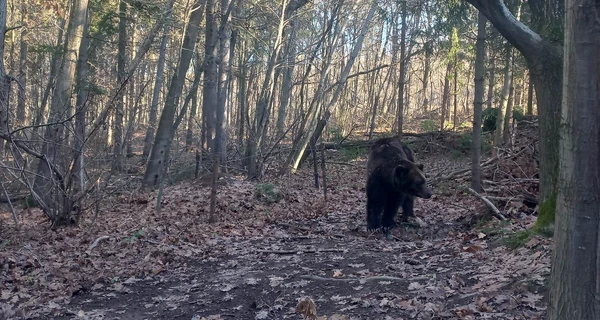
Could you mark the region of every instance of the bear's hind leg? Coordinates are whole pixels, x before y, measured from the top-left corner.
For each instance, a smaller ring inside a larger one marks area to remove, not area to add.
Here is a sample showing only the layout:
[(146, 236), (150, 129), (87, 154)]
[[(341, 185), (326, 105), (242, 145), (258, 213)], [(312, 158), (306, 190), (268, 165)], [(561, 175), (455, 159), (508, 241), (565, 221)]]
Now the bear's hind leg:
[(382, 226), (384, 231), (388, 231), (397, 225), (394, 220), (396, 215), (401, 204), (402, 200), (397, 198), (392, 198), (387, 201), (383, 214), (382, 221)]

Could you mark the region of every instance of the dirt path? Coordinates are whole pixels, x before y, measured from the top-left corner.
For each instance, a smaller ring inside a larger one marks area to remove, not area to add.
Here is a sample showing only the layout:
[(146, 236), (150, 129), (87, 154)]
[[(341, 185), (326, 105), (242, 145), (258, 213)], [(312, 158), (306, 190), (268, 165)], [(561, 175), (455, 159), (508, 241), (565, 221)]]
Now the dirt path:
[[(119, 221), (119, 234), (129, 234), (145, 222), (147, 233), (133, 245), (123, 245), (116, 241), (100, 244), (94, 251), (102, 263), (93, 263), (89, 270), (103, 270), (102, 280), (75, 292), (66, 304), (55, 308), (53, 316), (42, 316), (41, 319), (303, 319), (295, 309), (299, 300), (308, 297), (315, 303), (318, 315), (336, 319), (542, 319), (545, 313), (544, 282), (549, 270), (549, 245), (542, 240), (530, 242), (526, 247), (512, 251), (503, 246), (497, 234), (517, 230), (533, 222), (535, 218), (522, 214), (513, 224), (490, 225), (477, 229), (468, 228), (463, 222), (485, 208), (479, 201), (452, 186), (434, 187), (435, 196), (429, 201), (417, 200), (414, 211), (429, 225), (419, 228), (404, 226), (394, 229), (394, 240), (386, 240), (379, 234), (367, 233), (364, 224), (364, 196), (361, 163), (350, 169), (346, 165), (331, 169), (329, 203), (323, 207), (318, 190), (310, 191), (310, 171), (280, 182), (287, 192), (282, 203), (264, 206), (250, 203), (254, 196), (238, 184), (223, 192), (222, 205), (240, 214), (235, 223), (212, 226), (202, 225), (203, 231), (192, 229), (199, 217), (187, 217), (185, 213), (203, 207), (206, 200), (195, 195), (190, 186), (181, 186), (166, 193), (163, 215), (144, 213), (143, 217), (154, 223), (137, 221), (135, 217), (126, 223)], [(111, 269), (121, 268), (127, 263), (128, 273), (122, 272), (120, 278), (111, 274)], [(89, 236), (80, 246), (87, 247), (100, 233)], [(157, 260), (149, 272), (137, 266)], [(261, 223), (247, 212), (267, 217)], [(110, 265), (104, 261), (119, 258), (120, 264)], [(438, 163), (432, 163), (431, 168), (444, 167)], [(200, 233), (205, 238), (193, 240)], [(287, 218), (276, 217), (284, 212)]]
[(69, 308), (73, 315), (58, 319), (74, 319), (77, 314), (94, 319), (259, 319), (301, 319), (294, 309), (300, 297), (311, 297), (316, 305), (319, 315), (343, 315), (353, 319), (541, 319), (544, 307), (537, 290), (541, 290), (540, 276), (546, 262), (543, 251), (534, 260), (529, 249), (513, 252), (501, 247), (492, 248), (486, 241), (472, 236), (453, 221), (444, 219), (443, 206), (432, 203), (438, 210), (424, 219), (431, 225), (417, 230), (408, 226), (394, 231), (396, 239), (392, 241), (347, 227), (362, 224), (362, 216), (342, 217), (333, 214), (310, 222), (315, 227), (309, 232), (297, 231), (306, 227), (289, 224), (275, 228), (273, 236), (248, 239), (240, 237), (218, 239), (208, 256), (200, 260), (191, 260), (189, 266), (146, 280), (131, 280), (107, 290), (82, 295), (74, 299)]

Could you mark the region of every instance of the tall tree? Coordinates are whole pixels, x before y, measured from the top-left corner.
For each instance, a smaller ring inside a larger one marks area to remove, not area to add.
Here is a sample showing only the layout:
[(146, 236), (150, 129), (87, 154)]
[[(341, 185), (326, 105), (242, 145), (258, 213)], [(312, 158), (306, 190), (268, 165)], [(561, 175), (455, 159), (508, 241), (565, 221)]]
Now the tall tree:
[(472, 159), (471, 166), (471, 170), (472, 174), (471, 179), (471, 186), (475, 191), (480, 192), (482, 188), (481, 183), (481, 168), (480, 164), (481, 152), (482, 116), (482, 112), (484, 101), (484, 87), (485, 65), (484, 67), (485, 52), (486, 24), (487, 20), (483, 14), (479, 11), (478, 18), (478, 24), (476, 46), (475, 73), (474, 104), (472, 147), (471, 154)]
[(522, 53), (528, 65), (536, 93), (539, 118), (540, 148), (540, 197), (541, 202), (538, 220), (538, 227), (542, 227), (545, 223), (553, 221), (556, 201), (556, 186), (558, 175), (558, 151), (560, 111), (560, 106), (562, 99), (562, 47), (564, 0), (528, 0), (532, 14), (534, 31), (526, 25), (518, 20), (510, 13), (503, 0), (464, 0), (470, 3), (483, 13), (494, 26), (514, 47)]
[[(70, 101), (72, 93), (78, 54), (83, 36), (84, 25), (88, 7), (88, 0), (76, 0), (72, 2), (67, 31), (65, 35), (65, 42), (61, 66), (57, 75), (55, 88), (51, 104), (48, 125), (45, 130), (42, 152), (43, 157), (39, 162), (34, 187), (35, 196), (34, 197), (55, 225), (77, 223), (69, 217), (71, 211), (71, 204), (64, 193), (64, 177), (58, 169), (56, 160), (63, 156), (60, 151), (64, 150), (60, 143), (61, 121), (70, 107)], [(55, 185), (60, 186), (55, 189)]]
[(183, 89), (186, 74), (188, 70), (193, 54), (203, 15), (203, 7), (206, 0), (198, 0), (193, 4), (187, 25), (182, 46), (180, 52), (178, 64), (170, 84), (165, 101), (165, 105), (160, 118), (150, 157), (148, 158), (146, 170), (142, 184), (145, 187), (156, 187), (163, 181), (168, 164), (170, 148), (174, 133), (174, 120), (179, 98)]
[(572, 319), (577, 320), (594, 320), (600, 318), (600, 214), (598, 209), (600, 205), (600, 165), (600, 91), (600, 5), (598, 1), (586, 0), (566, 0), (566, 12), (564, 62), (565, 70), (563, 78), (564, 90), (560, 131), (560, 168), (556, 212), (555, 240), (551, 276), (550, 305), (548, 309), (548, 320)]
[[(125, 90), (122, 90), (117, 98), (113, 126), (113, 146), (114, 160), (113, 165), (116, 171), (120, 171), (122, 168), (123, 133), (125, 94)], [(126, 53), (127, 35), (127, 4), (124, 0), (120, 0), (119, 5), (119, 28), (118, 39), (117, 62), (117, 83), (121, 84), (125, 82), (128, 75), (125, 74)]]
[(398, 88), (398, 96), (397, 123), (397, 134), (399, 137), (402, 135), (403, 125), (403, 117), (405, 105), (405, 97), (406, 73), (407, 75), (406, 68), (408, 64), (406, 54), (406, 33), (407, 25), (406, 21), (407, 17), (407, 5), (406, 0), (402, 2), (401, 26), (400, 47), (400, 72)]
[(159, 51), (159, 56), (156, 69), (155, 83), (154, 84), (152, 99), (150, 105), (148, 125), (145, 137), (143, 151), (143, 157), (146, 158), (150, 153), (152, 146), (157, 117), (160, 93), (163, 83), (166, 51), (168, 39), (168, 32), (166, 30), (161, 40)]

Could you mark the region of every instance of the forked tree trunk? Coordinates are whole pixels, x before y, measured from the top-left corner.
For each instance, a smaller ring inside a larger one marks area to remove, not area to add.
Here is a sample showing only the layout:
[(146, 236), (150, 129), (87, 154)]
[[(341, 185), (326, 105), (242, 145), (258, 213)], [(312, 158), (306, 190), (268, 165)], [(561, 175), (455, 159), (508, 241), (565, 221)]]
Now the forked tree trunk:
[(595, 320), (600, 318), (600, 216), (598, 208), (600, 207), (600, 168), (598, 164), (600, 160), (600, 91), (600, 23), (598, 19), (600, 8), (597, 1), (585, 0), (566, 0), (565, 71), (563, 78), (564, 94), (560, 132), (560, 172), (558, 181), (556, 206), (555, 247), (553, 251), (551, 278), (550, 304), (548, 308), (548, 320), (576, 319), (581, 320)]
[(202, 6), (203, 8), (204, 1), (200, 0), (193, 5), (189, 18), (182, 46), (180, 52), (180, 58), (177, 67), (170, 84), (165, 101), (165, 105), (160, 118), (154, 143), (147, 164), (146, 170), (142, 184), (143, 187), (156, 187), (162, 182), (166, 173), (169, 157), (170, 146), (174, 135), (173, 126), (178, 99), (181, 94), (189, 65), (194, 52), (194, 49), (199, 32), (199, 26), (202, 20), (203, 14)]

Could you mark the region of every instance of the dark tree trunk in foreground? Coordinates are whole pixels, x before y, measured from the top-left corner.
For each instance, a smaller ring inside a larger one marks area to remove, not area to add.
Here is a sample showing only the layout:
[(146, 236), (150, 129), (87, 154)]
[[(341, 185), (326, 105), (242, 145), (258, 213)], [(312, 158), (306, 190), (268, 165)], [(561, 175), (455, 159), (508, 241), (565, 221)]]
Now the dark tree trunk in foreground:
[(598, 164), (600, 160), (600, 33), (600, 6), (597, 1), (585, 0), (567, 0), (565, 48), (564, 100), (562, 107), (562, 120), (560, 128), (560, 171), (557, 192), (555, 239), (551, 277), (550, 305), (548, 309), (548, 320), (572, 319), (577, 320), (593, 320), (600, 319), (600, 211), (600, 168)]
[(481, 190), (481, 170), (480, 163), (481, 151), (482, 117), (483, 100), (484, 92), (484, 82), (485, 70), (484, 66), (485, 52), (486, 24), (487, 20), (483, 14), (479, 12), (478, 19), (478, 29), (476, 45), (475, 73), (474, 104), (473, 128), (472, 147), (471, 153), (472, 159), (472, 169), (471, 186), (475, 191), (480, 192)]
[(536, 28), (542, 35), (535, 32), (514, 17), (507, 8), (503, 0), (465, 0), (473, 5), (484, 14), (494, 26), (525, 58), (529, 68), (536, 93), (539, 117), (540, 151), (540, 208), (537, 228), (544, 227), (554, 220), (554, 215), (556, 199), (556, 186), (558, 174), (558, 150), (560, 111), (562, 96), (562, 59), (563, 55), (561, 42), (562, 38), (563, 14), (559, 11), (564, 10), (562, 0), (529, 0)]

